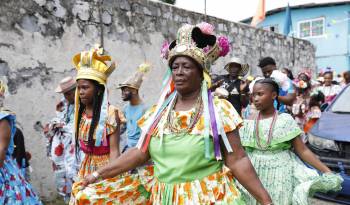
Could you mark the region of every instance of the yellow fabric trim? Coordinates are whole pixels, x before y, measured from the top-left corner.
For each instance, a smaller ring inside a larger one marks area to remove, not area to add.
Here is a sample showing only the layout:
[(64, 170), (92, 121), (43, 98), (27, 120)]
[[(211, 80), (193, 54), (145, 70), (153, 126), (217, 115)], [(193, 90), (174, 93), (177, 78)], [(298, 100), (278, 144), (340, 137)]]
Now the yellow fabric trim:
[(112, 57), (105, 55), (106, 56), (101, 56), (96, 53), (100, 50), (95, 50), (93, 49), (89, 51), (85, 51), (78, 54), (73, 57), (73, 63), (75, 66), (77, 70), (77, 80), (80, 79), (89, 79), (94, 80), (100, 83), (101, 84), (105, 85), (108, 77), (113, 71), (115, 68), (115, 63), (111, 63), (111, 65), (106, 65), (108, 64), (104, 61), (110, 61)]
[(83, 69), (79, 69), (77, 75), (76, 80), (83, 79), (87, 79), (94, 80), (100, 83), (101, 84), (105, 85), (107, 80), (107, 76), (105, 74), (98, 71), (94, 70), (90, 68), (81, 68)]
[(75, 143), (79, 143), (80, 142), (75, 142), (76, 130), (78, 122), (78, 118), (79, 106), (79, 89), (77, 86), (75, 93), (75, 105), (74, 120), (74, 126), (73, 131), (74, 137), (73, 135), (73, 140)]
[(207, 83), (209, 89), (212, 85), (211, 78), (209, 74), (205, 71), (203, 71), (203, 72), (204, 79)]
[(180, 56), (187, 56), (193, 59), (199, 63), (203, 68), (204, 70), (208, 71), (209, 69), (206, 63), (207, 58), (205, 53), (204, 53), (202, 49), (199, 48), (194, 45), (190, 45), (180, 44), (176, 46), (176, 47), (169, 51), (169, 63), (172, 62), (175, 57)]

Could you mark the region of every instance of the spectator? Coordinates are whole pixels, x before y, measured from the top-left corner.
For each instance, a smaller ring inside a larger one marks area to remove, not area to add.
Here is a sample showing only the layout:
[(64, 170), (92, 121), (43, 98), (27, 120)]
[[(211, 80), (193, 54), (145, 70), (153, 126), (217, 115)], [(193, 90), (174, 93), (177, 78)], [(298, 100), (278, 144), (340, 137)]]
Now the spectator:
[(274, 72), (281, 78), (281, 80), (275, 79), (279, 83), (280, 87), (279, 95), (277, 99), (275, 102), (275, 107), (276, 109), (278, 104), (277, 101), (280, 103), (279, 108), (279, 112), (287, 112), (285, 104), (291, 106), (296, 98), (296, 94), (291, 80), (287, 78), (287, 79), (282, 76), (283, 75), (278, 74), (279, 71), (277, 70), (276, 63), (274, 59), (270, 57), (264, 57), (259, 61), (259, 65), (258, 66), (260, 67), (264, 77), (269, 79)]

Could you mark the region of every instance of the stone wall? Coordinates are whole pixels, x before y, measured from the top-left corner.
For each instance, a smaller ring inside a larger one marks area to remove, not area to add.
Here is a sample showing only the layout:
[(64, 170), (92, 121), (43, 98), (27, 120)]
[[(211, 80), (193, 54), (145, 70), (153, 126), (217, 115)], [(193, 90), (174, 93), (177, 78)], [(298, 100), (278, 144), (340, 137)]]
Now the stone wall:
[(214, 73), (223, 73), (224, 62), (234, 55), (242, 58), (251, 65), (252, 73), (256, 74), (260, 72), (257, 68), (258, 59), (264, 56), (271, 56), (276, 59), (279, 67), (289, 67), (296, 71), (303, 67), (315, 68), (315, 61), (314, 57), (315, 49), (309, 42), (284, 36), (245, 25), (202, 15), (157, 2), (142, 0), (84, 0), (2, 0), (0, 6), (0, 75), (4, 76), (8, 83), (9, 93), (5, 102), (8, 107), (17, 113), (17, 119), (24, 131), (27, 149), (32, 153), (31, 165), (34, 170), (31, 175), (33, 184), (43, 198), (52, 199), (56, 195), (51, 165), (45, 154), (45, 141), (41, 133), (42, 126), (54, 115), (55, 104), (61, 96), (54, 93), (54, 89), (61, 78), (68, 75), (74, 75), (74, 71), (71, 61), (73, 55), (97, 43), (102, 43), (112, 56), (118, 63), (118, 69), (110, 76), (109, 85), (112, 104), (121, 105), (120, 92), (115, 89), (115, 85), (121, 82), (132, 73), (141, 62), (146, 61), (152, 63), (153, 68), (148, 75), (140, 92), (148, 104), (154, 103), (160, 90), (160, 83), (166, 67), (166, 62), (160, 59), (160, 48), (164, 40), (173, 40), (177, 30), (184, 23), (195, 24), (205, 20), (215, 25), (217, 33), (227, 35), (232, 45), (232, 51), (230, 55), (218, 61), (214, 68)]

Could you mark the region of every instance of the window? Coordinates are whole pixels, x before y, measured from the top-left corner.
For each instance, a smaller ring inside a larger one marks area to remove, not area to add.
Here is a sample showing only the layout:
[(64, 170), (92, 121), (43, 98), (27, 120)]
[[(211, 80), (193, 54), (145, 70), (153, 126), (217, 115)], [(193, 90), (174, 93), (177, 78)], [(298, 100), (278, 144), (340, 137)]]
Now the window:
[(278, 25), (271, 25), (263, 27), (264, 30), (275, 32), (278, 32)]
[(299, 37), (302, 38), (314, 37), (321, 36), (324, 34), (324, 18), (316, 18), (318, 19), (314, 19), (303, 21), (298, 22), (298, 29)]
[(341, 113), (350, 113), (350, 103), (348, 103), (350, 96), (350, 87), (348, 86), (338, 97), (334, 102), (332, 105), (331, 110), (332, 112)]

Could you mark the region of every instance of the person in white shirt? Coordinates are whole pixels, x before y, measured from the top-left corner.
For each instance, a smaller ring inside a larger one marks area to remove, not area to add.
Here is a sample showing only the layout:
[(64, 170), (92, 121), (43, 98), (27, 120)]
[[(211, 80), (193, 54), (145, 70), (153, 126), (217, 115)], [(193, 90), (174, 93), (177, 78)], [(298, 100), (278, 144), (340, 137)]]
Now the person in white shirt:
[(325, 103), (328, 103), (332, 101), (341, 90), (342, 89), (341, 86), (337, 85), (332, 83), (333, 79), (333, 73), (330, 71), (326, 71), (323, 76), (324, 80), (324, 84), (323, 85), (316, 88), (316, 91), (321, 91), (325, 96)]

